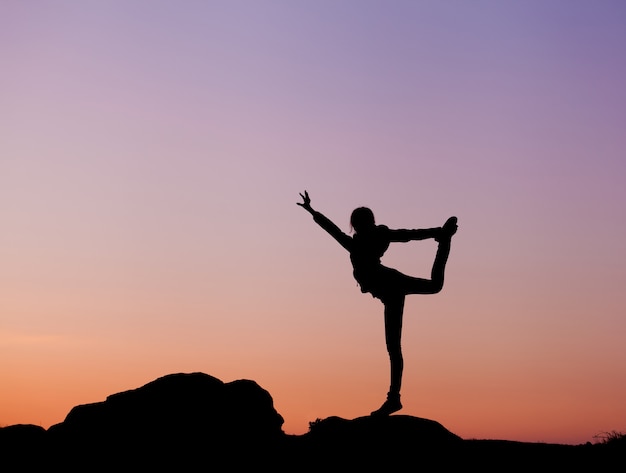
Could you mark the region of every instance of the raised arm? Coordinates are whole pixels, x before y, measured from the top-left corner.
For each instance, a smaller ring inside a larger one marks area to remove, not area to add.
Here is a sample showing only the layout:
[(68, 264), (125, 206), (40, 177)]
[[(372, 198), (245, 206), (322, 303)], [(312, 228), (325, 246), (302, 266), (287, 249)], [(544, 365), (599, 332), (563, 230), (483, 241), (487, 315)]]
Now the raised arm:
[(352, 243), (352, 238), (340, 230), (332, 221), (322, 214), (311, 207), (310, 198), (307, 191), (303, 193), (305, 194), (299, 193), (303, 200), (303, 202), (296, 203), (307, 211), (312, 215), (315, 222), (319, 225), (341, 244), (346, 250), (351, 251)]

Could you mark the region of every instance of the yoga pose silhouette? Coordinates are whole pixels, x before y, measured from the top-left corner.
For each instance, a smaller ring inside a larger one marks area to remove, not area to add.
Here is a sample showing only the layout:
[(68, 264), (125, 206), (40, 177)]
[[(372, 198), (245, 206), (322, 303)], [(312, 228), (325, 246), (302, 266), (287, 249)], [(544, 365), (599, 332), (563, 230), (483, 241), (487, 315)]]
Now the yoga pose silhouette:
[[(311, 207), (311, 200), (307, 191), (301, 195), (303, 202), (296, 203), (309, 212), (317, 223), (333, 237), (349, 252), (353, 270), (353, 274), (363, 293), (370, 293), (384, 304), (385, 339), (390, 361), (390, 386), (386, 401), (372, 415), (386, 416), (401, 409), (400, 395), (403, 367), (403, 359), (401, 349), (401, 333), (405, 296), (409, 294), (434, 294), (440, 292), (443, 286), (445, 269), (450, 250), (451, 238), (457, 231), (457, 217), (450, 217), (442, 227), (426, 229), (399, 229), (393, 230), (384, 225), (376, 225), (373, 213), (368, 207), (359, 207), (352, 212), (350, 222), (354, 235), (350, 236), (340, 230), (332, 221)], [(394, 269), (382, 265), (380, 259), (388, 248), (391, 242), (407, 242), (413, 240), (423, 240), (432, 238), (439, 242), (431, 273), (431, 279), (425, 279), (408, 276)]]

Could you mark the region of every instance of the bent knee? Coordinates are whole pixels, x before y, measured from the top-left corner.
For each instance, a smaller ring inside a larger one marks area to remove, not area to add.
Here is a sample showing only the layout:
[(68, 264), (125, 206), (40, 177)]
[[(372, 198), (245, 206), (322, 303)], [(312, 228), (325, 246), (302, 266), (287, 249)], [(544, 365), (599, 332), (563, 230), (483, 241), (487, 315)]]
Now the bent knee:
[(435, 278), (430, 281), (431, 285), (432, 294), (436, 294), (440, 293), (443, 288), (443, 278)]
[(417, 279), (406, 291), (407, 294), (435, 294), (439, 293), (443, 289), (444, 283), (443, 279), (439, 278), (433, 279)]
[(442, 291), (444, 283), (443, 280), (430, 280), (428, 285), (427, 286), (427, 290), (424, 294), (436, 294)]
[(435, 282), (433, 285), (432, 292), (433, 290), (432, 294), (436, 294), (442, 291), (443, 287), (443, 281), (439, 281), (441, 282)]

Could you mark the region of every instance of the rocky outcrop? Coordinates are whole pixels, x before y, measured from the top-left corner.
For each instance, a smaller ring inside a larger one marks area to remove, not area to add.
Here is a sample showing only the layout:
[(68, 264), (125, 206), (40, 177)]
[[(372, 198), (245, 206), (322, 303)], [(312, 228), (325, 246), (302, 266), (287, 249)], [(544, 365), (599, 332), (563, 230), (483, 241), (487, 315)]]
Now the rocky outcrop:
[[(227, 383), (203, 373), (168, 375), (136, 389), (112, 395), (102, 402), (78, 406), (72, 409), (63, 422), (51, 427), (48, 432), (57, 459), (88, 459), (99, 458), (107, 465), (112, 457), (138, 460), (139, 465), (194, 462), (201, 458), (238, 461), (246, 460), (270, 449), (284, 436), (282, 429), (283, 419), (274, 408), (272, 397), (254, 381), (240, 380)], [(232, 455), (236, 450), (238, 457)]]
[(0, 464), (3, 471), (132, 471), (161, 470), (184, 471), (198, 470), (237, 471), (301, 471), (410, 470), (442, 471), (477, 468), (487, 472), (521, 468), (536, 471), (551, 471), (571, 468), (596, 470), (605, 469), (624, 458), (625, 445), (622, 437), (609, 445), (552, 445), (490, 440), (463, 440), (435, 421), (404, 415), (347, 419), (332, 417), (311, 422), (310, 431), (303, 435), (287, 435), (282, 431), (283, 419), (275, 409), (271, 395), (252, 380), (239, 380), (227, 383), (203, 373), (166, 375), (139, 388), (112, 395), (102, 402), (77, 406), (71, 410), (64, 421), (47, 429), (30, 425), (17, 425), (0, 428)]
[(63, 422), (49, 428), (52, 434), (79, 438), (96, 437), (106, 441), (111, 437), (132, 439), (139, 433), (157, 440), (165, 434), (169, 436), (175, 432), (183, 436), (234, 440), (240, 436), (252, 437), (275, 438), (282, 435), (283, 418), (275, 411), (270, 394), (253, 381), (241, 380), (225, 383), (214, 377), (201, 373), (173, 374), (158, 379), (139, 388), (109, 396), (104, 402), (78, 406), (72, 409)]

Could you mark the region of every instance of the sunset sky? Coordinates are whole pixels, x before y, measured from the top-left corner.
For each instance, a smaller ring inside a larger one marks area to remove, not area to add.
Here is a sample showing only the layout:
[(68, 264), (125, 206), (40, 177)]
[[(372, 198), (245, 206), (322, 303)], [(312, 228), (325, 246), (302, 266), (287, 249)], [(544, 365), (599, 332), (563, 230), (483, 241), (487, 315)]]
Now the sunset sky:
[[(605, 431), (626, 431), (626, 12), (626, 3), (618, 0), (438, 1), (286, 1), (79, 1), (24, 2), (5, 0), (0, 9), (0, 426), (28, 423), (46, 427), (61, 422), (74, 405), (103, 401), (110, 394), (139, 387), (165, 374), (201, 371), (223, 380), (252, 379), (271, 393), (287, 434), (304, 434), (313, 420), (334, 415), (350, 419), (368, 414), (383, 402), (389, 383), (381, 303), (356, 287), (347, 253), (296, 204), (306, 188), (314, 206), (349, 233), (349, 214), (356, 206), (370, 206), (379, 222), (393, 228), (439, 227), (451, 214), (458, 217), (444, 290), (438, 295), (408, 297), (405, 310), (403, 414), (433, 419), (461, 437), (579, 444)], [(427, 240), (392, 245), (382, 262), (414, 276), (428, 277), (437, 244)]]

